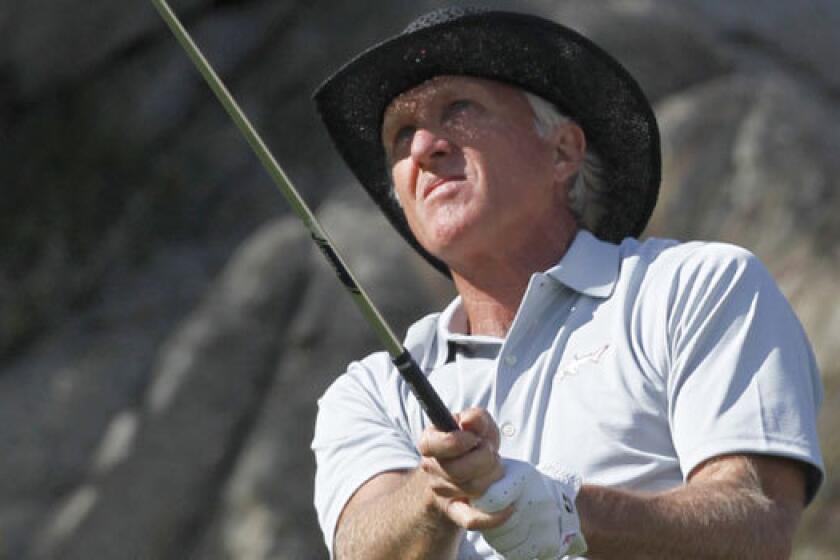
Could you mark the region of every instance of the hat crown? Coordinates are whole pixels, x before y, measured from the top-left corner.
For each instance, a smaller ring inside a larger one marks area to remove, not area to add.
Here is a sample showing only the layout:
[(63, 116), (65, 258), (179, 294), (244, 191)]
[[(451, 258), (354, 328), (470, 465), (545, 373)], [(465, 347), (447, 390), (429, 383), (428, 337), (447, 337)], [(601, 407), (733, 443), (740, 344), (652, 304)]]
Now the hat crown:
[(420, 16), (414, 20), (403, 30), (403, 34), (408, 34), (426, 28), (442, 24), (462, 18), (466, 16), (485, 13), (489, 11), (488, 9), (479, 7), (464, 7), (454, 6), (441, 8)]
[(590, 226), (597, 237), (618, 243), (625, 237), (640, 235), (656, 203), (661, 171), (658, 128), (651, 106), (635, 80), (612, 56), (577, 32), (558, 23), (529, 14), (473, 8), (450, 7), (436, 10), (413, 20), (403, 32), (364, 51), (321, 85), (315, 95), (318, 109), (339, 152), (397, 231), (436, 268), (448, 275), (447, 266), (426, 251), (415, 238), (400, 207), (393, 200), (381, 134), (382, 115), (390, 102), (398, 95), (439, 75), (462, 75), (501, 81), (538, 95), (575, 119), (587, 135), (587, 144), (601, 157), (603, 185), (597, 204), (605, 210), (600, 220)]

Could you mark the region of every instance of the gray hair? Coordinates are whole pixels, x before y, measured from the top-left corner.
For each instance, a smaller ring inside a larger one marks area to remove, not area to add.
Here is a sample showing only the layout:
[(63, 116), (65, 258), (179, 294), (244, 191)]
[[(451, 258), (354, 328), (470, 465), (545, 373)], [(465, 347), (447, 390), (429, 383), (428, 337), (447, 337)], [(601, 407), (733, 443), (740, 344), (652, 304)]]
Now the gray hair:
[[(580, 170), (576, 175), (569, 193), (570, 208), (574, 216), (580, 225), (589, 230), (594, 230), (607, 211), (607, 191), (605, 187), (603, 168), (600, 157), (588, 146)], [(560, 112), (555, 105), (541, 97), (524, 90), (522, 90), (535, 116), (534, 125), (537, 132), (541, 137), (546, 138), (558, 126), (575, 121)], [(389, 198), (401, 207), (394, 185), (390, 167), (387, 170), (391, 185), (389, 192)]]
[[(594, 230), (606, 212), (607, 204), (607, 191), (604, 179), (603, 165), (599, 156), (588, 145), (581, 168), (573, 180), (572, 186), (569, 192), (570, 209), (581, 226), (590, 230)], [(541, 97), (524, 90), (522, 90), (535, 115), (535, 127), (539, 135), (545, 138), (558, 126), (575, 122), (571, 118), (561, 113), (555, 105)]]

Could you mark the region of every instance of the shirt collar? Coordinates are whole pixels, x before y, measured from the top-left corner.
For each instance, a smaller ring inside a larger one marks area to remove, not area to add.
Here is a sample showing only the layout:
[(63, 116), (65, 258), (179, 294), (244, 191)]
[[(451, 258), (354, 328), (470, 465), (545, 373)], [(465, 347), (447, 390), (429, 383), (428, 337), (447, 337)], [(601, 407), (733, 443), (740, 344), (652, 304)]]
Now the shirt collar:
[(439, 317), (437, 332), (440, 340), (445, 341), (477, 343), (491, 343), (500, 344), (503, 340), (496, 337), (475, 335), (470, 335), (466, 334), (467, 328), (467, 319), (465, 311), (463, 307), (461, 297), (457, 296), (444, 310)]
[(566, 253), (557, 265), (547, 270), (546, 274), (568, 287), (585, 295), (598, 298), (607, 298), (612, 294), (618, 277), (619, 271), (620, 258), (618, 245), (598, 240), (590, 231), (580, 230), (573, 241)]
[[(619, 272), (619, 249), (617, 245), (599, 240), (586, 230), (580, 230), (567, 251), (559, 263), (544, 273), (550, 277), (576, 291), (592, 297), (607, 298), (612, 294)], [(467, 320), (460, 296), (456, 296), (437, 318), (437, 338), (439, 346), (435, 367), (440, 367), (445, 361), (448, 342), (478, 344), (502, 344), (501, 338), (471, 335), (466, 335)]]

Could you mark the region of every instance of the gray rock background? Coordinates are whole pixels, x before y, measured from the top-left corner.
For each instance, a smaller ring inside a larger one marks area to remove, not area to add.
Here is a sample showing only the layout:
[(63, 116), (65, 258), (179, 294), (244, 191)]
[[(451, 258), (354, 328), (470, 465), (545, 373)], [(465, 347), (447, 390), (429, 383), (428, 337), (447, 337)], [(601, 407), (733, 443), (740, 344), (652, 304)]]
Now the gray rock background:
[[(380, 347), (250, 152), (148, 2), (29, 0), (0, 5), (0, 344), (0, 558), (315, 559), (326, 557), (310, 504), (314, 462), (308, 449), (316, 398), (349, 361)], [(720, 239), (744, 245), (761, 256), (793, 303), (816, 348), (827, 389), (820, 425), (830, 474), (798, 533), (796, 558), (827, 558), (840, 556), (840, 481), (835, 474), (840, 458), (840, 308), (837, 304), (840, 275), (840, 150), (839, 5), (835, 0), (764, 1), (645, 0), (591, 1), (486, 3), (555, 17), (591, 36), (629, 66), (655, 104), (663, 136), (665, 167), (662, 197), (647, 234), (680, 238)], [(181, 0), (172, 3), (334, 238), (359, 277), (398, 332), (452, 295), (449, 285), (412, 255), (361, 195), (331, 149), (308, 101), (310, 91), (350, 55), (402, 28), (410, 19), (442, 2), (302, 2)]]

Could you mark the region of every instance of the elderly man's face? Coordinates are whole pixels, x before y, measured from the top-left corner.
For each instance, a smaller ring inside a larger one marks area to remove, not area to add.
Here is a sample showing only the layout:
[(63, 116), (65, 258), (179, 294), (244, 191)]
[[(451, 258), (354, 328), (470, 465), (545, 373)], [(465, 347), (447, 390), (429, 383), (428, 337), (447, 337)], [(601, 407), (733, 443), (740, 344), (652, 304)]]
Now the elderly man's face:
[(577, 164), (566, 166), (557, 164), (566, 154), (558, 154), (557, 145), (537, 133), (532, 109), (521, 91), (499, 82), (463, 76), (440, 76), (398, 96), (386, 110), (383, 123), (383, 143), (391, 168), (395, 189), (412, 232), (425, 248), (451, 266), (485, 254), (498, 254), (508, 249), (513, 253), (534, 240), (542, 239), (564, 219), (571, 220), (566, 197), (566, 184), (577, 168)]

